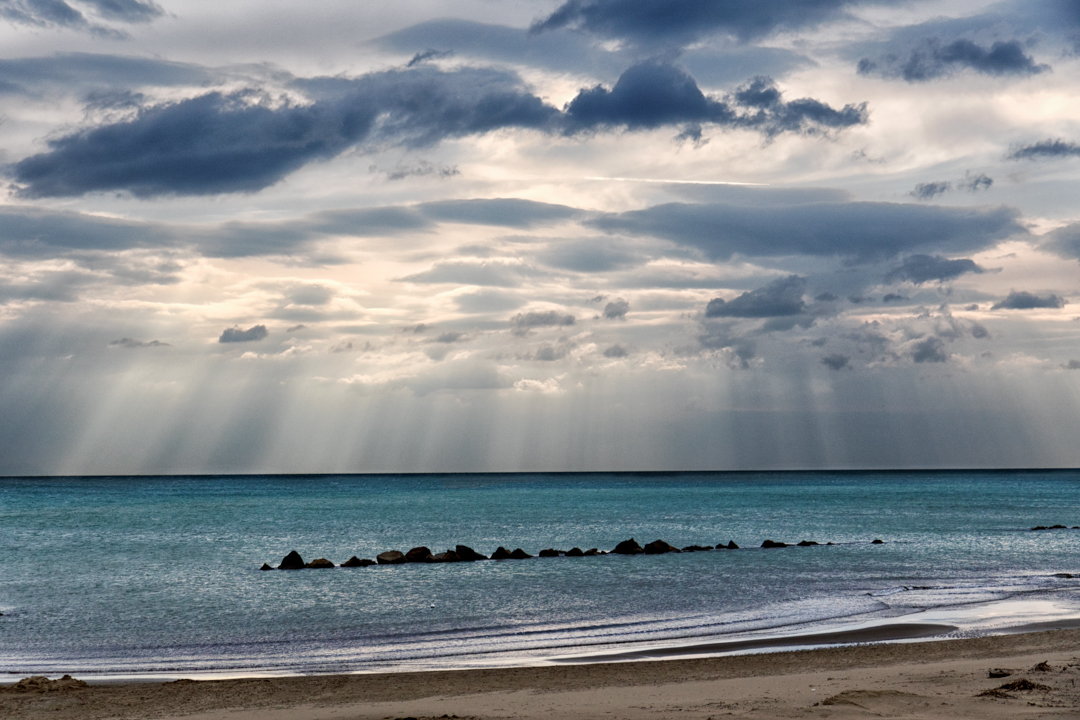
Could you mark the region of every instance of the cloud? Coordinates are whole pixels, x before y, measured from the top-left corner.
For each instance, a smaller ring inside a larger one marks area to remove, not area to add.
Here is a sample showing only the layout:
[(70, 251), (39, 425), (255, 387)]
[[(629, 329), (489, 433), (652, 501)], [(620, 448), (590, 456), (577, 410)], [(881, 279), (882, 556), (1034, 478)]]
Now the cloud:
[(992, 186), (994, 182), (992, 178), (982, 173), (976, 174), (966, 173), (965, 178), (957, 182), (959, 187), (973, 193), (983, 190), (987, 190)]
[(603, 313), (604, 319), (613, 319), (624, 320), (630, 308), (629, 302), (621, 298), (618, 298), (613, 301), (606, 304)]
[(1008, 208), (962, 208), (879, 202), (811, 202), (787, 204), (779, 202), (774, 204), (668, 203), (641, 210), (599, 216), (584, 222), (608, 232), (650, 235), (700, 249), (711, 261), (726, 261), (736, 254), (751, 257), (776, 257), (796, 254), (846, 258), (864, 261), (885, 259), (917, 249), (960, 252), (989, 247), (1011, 235), (1028, 233), (1018, 221), (1018, 212)]
[(492, 198), (488, 199), (453, 200), (423, 203), (416, 206), (417, 210), (424, 216), (436, 221), (518, 228), (529, 228), (541, 225), (548, 225), (575, 218), (583, 213), (578, 209), (563, 205), (512, 198)]
[(83, 94), (89, 88), (114, 88), (129, 90), (134, 87), (148, 86), (161, 87), (168, 86), (197, 85), (210, 82), (214, 74), (206, 69), (196, 65), (155, 59), (91, 53), (59, 53), (48, 57), (11, 58), (0, 60), (0, 95), (12, 93), (39, 95), (46, 89), (71, 89)]
[(229, 328), (223, 331), (218, 341), (220, 343), (233, 343), (259, 341), (267, 337), (269, 333), (264, 325), (259, 324), (252, 327), (246, 330), (241, 330), (237, 327)]
[(1055, 294), (1040, 296), (1024, 291), (1011, 291), (1005, 299), (993, 305), (991, 310), (1006, 309), (1021, 310), (1051, 308), (1063, 308), (1066, 303), (1065, 299)]
[(997, 76), (1038, 74), (1051, 69), (1047, 65), (1035, 63), (1034, 59), (1025, 53), (1019, 41), (995, 41), (989, 48), (985, 48), (968, 39), (959, 39), (944, 45), (937, 39), (927, 39), (901, 63), (894, 55), (875, 62), (866, 57), (859, 61), (857, 71), (861, 75), (879, 74), (889, 77), (900, 77), (909, 82), (922, 82), (938, 78), (962, 69), (969, 69), (983, 74)]
[(868, 115), (865, 105), (847, 105), (839, 111), (810, 97), (786, 102), (771, 78), (757, 77), (724, 98), (706, 96), (689, 74), (674, 65), (657, 61), (645, 61), (626, 70), (610, 90), (601, 85), (582, 90), (567, 104), (565, 112), (567, 133), (606, 127), (625, 127), (629, 129), (646, 129), (669, 125), (709, 123), (725, 126), (751, 128), (772, 135), (784, 132), (818, 133), (821, 128), (843, 128), (866, 123)]
[(1030, 145), (1017, 147), (1011, 150), (1006, 159), (1014, 160), (1033, 160), (1080, 156), (1080, 145), (1060, 139), (1047, 139)]
[[(563, 113), (529, 92), (517, 75), (497, 70), (467, 67), (446, 71), (424, 65), (346, 78), (296, 80), (293, 85), (317, 98), (309, 103), (273, 97), (256, 91), (212, 92), (182, 100), (140, 107), (134, 116), (47, 140), (48, 151), (22, 159), (6, 168), (22, 197), (73, 197), (92, 192), (123, 191), (139, 197), (255, 192), (272, 185), (307, 163), (334, 158), (355, 145), (372, 149), (386, 145), (423, 148), (445, 140), (512, 128), (571, 134), (605, 127), (652, 128), (662, 125), (708, 122), (754, 129), (769, 135), (785, 132), (813, 133), (865, 123), (866, 107), (849, 105), (839, 110), (809, 98), (784, 102), (771, 80), (759, 77), (724, 101), (705, 97), (688, 74), (670, 65), (648, 61), (628, 69), (611, 91), (600, 86), (580, 92)], [(445, 210), (467, 212), (467, 205), (449, 203)]]
[(983, 269), (970, 259), (962, 259), (950, 260), (940, 256), (918, 254), (906, 257), (901, 265), (886, 275), (886, 282), (893, 282), (907, 280), (917, 285), (932, 281), (942, 282), (953, 279), (967, 273), (983, 273)]
[(733, 0), (721, 3), (711, 0), (567, 0), (548, 16), (533, 23), (530, 31), (537, 33), (564, 28), (580, 29), (604, 38), (629, 41), (640, 44), (662, 43), (685, 45), (705, 36), (721, 33), (746, 41), (762, 37), (780, 29), (796, 29), (814, 25), (841, 16), (843, 8), (859, 3), (849, 0)]
[(607, 358), (621, 358), (626, 357), (629, 353), (626, 348), (619, 344), (615, 344), (610, 346), (603, 351), (603, 356)]
[(91, 22), (76, 6), (85, 7), (94, 15), (102, 19), (124, 23), (140, 23), (149, 22), (163, 15), (164, 11), (154, 3), (137, 0), (80, 0), (74, 4), (59, 0), (0, 0), (0, 16), (14, 23), (40, 27), (58, 27), (91, 31), (101, 34), (118, 34)]
[(936, 181), (938, 182), (919, 183), (915, 187), (909, 194), (919, 200), (929, 200), (939, 195), (943, 194), (951, 188), (951, 183), (947, 181)]
[(1069, 361), (1061, 366), (1063, 369), (1072, 370), (1080, 370), (1080, 360), (1074, 359), (1070, 359)]
[(627, 248), (625, 242), (618, 242), (602, 237), (567, 241), (554, 244), (536, 256), (538, 260), (548, 266), (583, 273), (594, 273), (603, 272), (641, 265), (647, 262), (649, 258), (643, 253)]
[(512, 331), (515, 335), (525, 335), (534, 327), (552, 327), (571, 326), (576, 323), (576, 319), (573, 315), (565, 314), (553, 311), (520, 313), (514, 316), (510, 320)]
[(831, 370), (838, 371), (845, 369), (851, 369), (850, 364), (850, 357), (837, 353), (822, 358), (821, 363), (825, 365)]
[(110, 347), (118, 347), (128, 349), (159, 347), (169, 347), (170, 344), (156, 340), (152, 340), (148, 342), (139, 341), (126, 337), (108, 342)]
[(450, 283), (460, 285), (507, 287), (517, 287), (520, 283), (521, 266), (498, 262), (468, 262), (456, 261), (437, 263), (429, 270), (401, 278), (399, 281), (426, 284)]
[(930, 336), (913, 343), (910, 348), (910, 355), (915, 363), (925, 363), (929, 362), (938, 363), (942, 363), (948, 361), (948, 356), (945, 351), (945, 343), (939, 338), (935, 336)]
[(806, 306), (802, 299), (806, 289), (806, 278), (792, 275), (784, 278), (780, 278), (761, 288), (747, 292), (732, 300), (726, 302), (720, 298), (711, 299), (706, 307), (705, 316), (709, 318), (728, 317), (745, 318), (768, 318), (789, 316), (801, 314)]

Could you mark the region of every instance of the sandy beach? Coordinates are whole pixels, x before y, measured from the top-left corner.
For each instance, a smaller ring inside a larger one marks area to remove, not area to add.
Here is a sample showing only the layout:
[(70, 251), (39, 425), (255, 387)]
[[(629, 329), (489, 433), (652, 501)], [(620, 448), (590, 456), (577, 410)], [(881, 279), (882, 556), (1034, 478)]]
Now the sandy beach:
[[(108, 684), (48, 691), (0, 689), (0, 716), (30, 720), (41, 718), (189, 718), (193, 720), (384, 720), (388, 718), (684, 718), (688, 720), (729, 717), (764, 718), (1019, 718), (1080, 717), (1080, 630), (1067, 629), (958, 640), (865, 645), (701, 659), (683, 659), (478, 670), (145, 683)], [(1008, 676), (989, 678), (991, 669), (1004, 669)]]

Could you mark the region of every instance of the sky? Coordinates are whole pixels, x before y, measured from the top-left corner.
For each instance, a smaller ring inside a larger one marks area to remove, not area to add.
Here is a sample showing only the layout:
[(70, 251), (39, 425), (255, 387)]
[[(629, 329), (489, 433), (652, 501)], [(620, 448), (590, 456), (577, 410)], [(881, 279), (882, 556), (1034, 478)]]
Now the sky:
[(718, 470), (864, 468), (1075, 467), (1080, 461), (1080, 2), (1060, 0), (491, 0), (364, 2), (321, 0), (0, 0), (0, 475), (100, 474)]

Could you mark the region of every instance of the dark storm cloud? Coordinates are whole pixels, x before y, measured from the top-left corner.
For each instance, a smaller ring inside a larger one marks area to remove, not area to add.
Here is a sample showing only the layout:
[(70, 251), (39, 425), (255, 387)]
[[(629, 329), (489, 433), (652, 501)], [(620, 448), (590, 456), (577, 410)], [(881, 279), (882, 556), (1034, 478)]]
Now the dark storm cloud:
[(919, 254), (906, 257), (901, 265), (886, 275), (886, 282), (893, 282), (907, 280), (917, 285), (932, 281), (942, 282), (954, 279), (966, 273), (982, 273), (983, 269), (969, 258), (950, 260), (944, 257)]
[(618, 298), (613, 301), (606, 304), (603, 313), (604, 319), (611, 319), (624, 320), (630, 308), (629, 302), (620, 298)]
[(220, 343), (235, 343), (259, 341), (266, 338), (269, 334), (265, 325), (260, 324), (252, 327), (246, 330), (241, 330), (237, 327), (229, 328), (223, 331), (218, 341)]
[(79, 8), (85, 8), (98, 18), (125, 23), (138, 23), (149, 22), (163, 15), (163, 10), (154, 3), (137, 0), (80, 0), (74, 3), (69, 3), (62, 0), (0, 0), (0, 16), (16, 23), (41, 27), (61, 27), (73, 29), (83, 29), (99, 32), (109, 32), (99, 26), (91, 23)]
[(707, 305), (705, 314), (706, 318), (730, 317), (743, 318), (770, 318), (797, 315), (803, 312), (806, 306), (802, 298), (806, 290), (806, 278), (792, 275), (784, 278), (780, 278), (761, 288), (747, 292), (730, 301), (725, 302), (722, 298), (713, 298)]
[(141, 341), (126, 337), (108, 342), (110, 347), (117, 347), (127, 349), (149, 348), (162, 347), (169, 347), (170, 344), (156, 340), (152, 340), (147, 342)]
[(725, 203), (663, 204), (640, 210), (601, 216), (586, 222), (610, 233), (650, 235), (698, 248), (712, 260), (727, 260), (736, 254), (751, 257), (774, 257), (797, 254), (846, 258), (863, 261), (886, 259), (921, 248), (959, 252), (988, 247), (1014, 234), (1027, 234), (1019, 222), (1017, 211), (1007, 208), (950, 208), (912, 204), (873, 202), (809, 202), (787, 205), (738, 205)]
[(1067, 258), (1080, 258), (1080, 223), (1075, 223), (1056, 230), (1048, 234), (1047, 240), (1041, 247), (1046, 250)]
[(929, 200), (948, 191), (951, 187), (951, 183), (947, 181), (935, 181), (937, 182), (920, 183), (908, 194), (919, 200)]
[(913, 343), (911, 347), (911, 354), (912, 360), (916, 363), (925, 363), (929, 362), (938, 363), (943, 363), (948, 360), (948, 356), (945, 350), (945, 342), (936, 336), (930, 336)]
[(838, 129), (866, 123), (868, 115), (865, 105), (848, 105), (839, 110), (811, 98), (784, 101), (772, 78), (758, 77), (723, 98), (707, 96), (699, 89), (694, 79), (682, 69), (668, 63), (649, 61), (628, 68), (610, 90), (601, 85), (582, 90), (566, 107), (566, 125), (569, 132), (607, 127), (625, 127), (629, 129), (646, 129), (669, 125), (707, 123), (725, 126), (751, 128), (770, 135), (786, 132), (818, 133), (823, 129)]
[(1049, 66), (1036, 63), (1033, 58), (1025, 53), (1019, 41), (996, 41), (987, 48), (967, 39), (958, 39), (944, 45), (939, 39), (928, 39), (915, 48), (904, 61), (891, 55), (876, 61), (864, 58), (858, 62), (857, 72), (862, 75), (879, 74), (888, 77), (900, 77), (909, 82), (922, 82), (938, 78), (963, 69), (969, 69), (983, 74), (996, 76), (1015, 75), (1033, 75), (1049, 70)]
[(1030, 145), (1017, 147), (1011, 150), (1006, 159), (1019, 160), (1033, 160), (1080, 156), (1080, 144), (1059, 139), (1047, 139)]
[(0, 60), (0, 94), (15, 93), (37, 95), (47, 88), (64, 88), (84, 93), (87, 88), (103, 87), (128, 89), (143, 86), (158, 86), (196, 85), (211, 81), (213, 72), (195, 65), (153, 59), (89, 53), (65, 53), (47, 57), (16, 58)]
[(14, 256), (52, 256), (58, 251), (89, 250), (116, 250), (167, 245), (173, 240), (174, 234), (163, 226), (78, 213), (21, 206), (0, 206), (0, 252)]
[(1012, 291), (1005, 299), (993, 305), (991, 310), (1006, 309), (1021, 310), (1051, 308), (1062, 308), (1066, 303), (1065, 299), (1055, 294), (1049, 294), (1045, 296), (1040, 296), (1024, 291)]
[(563, 28), (581, 29), (604, 38), (630, 41), (642, 44), (666, 43), (684, 45), (711, 34), (724, 34), (746, 41), (765, 36), (777, 30), (794, 29), (810, 26), (841, 16), (844, 8), (858, 3), (852, 0), (729, 0), (723, 3), (712, 0), (568, 0), (547, 17), (536, 21), (531, 29), (534, 33)]
[(603, 352), (604, 357), (611, 358), (622, 358), (628, 356), (629, 352), (626, 348), (619, 344), (615, 344), (605, 349)]
[[(308, 163), (333, 158), (355, 145), (427, 147), (443, 140), (514, 128), (571, 135), (603, 128), (639, 129), (706, 122), (754, 129), (770, 136), (783, 132), (816, 133), (866, 122), (866, 106), (849, 105), (838, 111), (810, 97), (785, 102), (771, 80), (759, 77), (723, 100), (705, 96), (683, 69), (650, 61), (628, 69), (610, 91), (601, 86), (582, 90), (563, 113), (529, 92), (516, 75), (491, 69), (463, 68), (446, 72), (427, 66), (373, 73), (355, 79), (321, 78), (294, 81), (295, 86), (319, 96), (313, 103), (278, 102), (256, 91), (213, 92), (180, 101), (143, 107), (131, 118), (47, 140), (48, 151), (25, 158), (7, 168), (24, 197), (68, 197), (103, 191), (125, 191), (139, 197), (254, 192), (269, 186)], [(513, 217), (512, 201), (506, 201), (506, 218)], [(467, 213), (467, 206), (457, 205), (457, 211)]]

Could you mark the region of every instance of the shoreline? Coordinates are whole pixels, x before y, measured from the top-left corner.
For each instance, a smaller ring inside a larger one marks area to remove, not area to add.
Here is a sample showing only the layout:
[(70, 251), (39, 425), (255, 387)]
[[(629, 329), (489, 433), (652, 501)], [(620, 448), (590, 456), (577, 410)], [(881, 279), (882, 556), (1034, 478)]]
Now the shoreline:
[[(1039, 717), (1075, 717), (1080, 705), (1080, 628), (931, 641), (880, 643), (703, 658), (681, 658), (523, 667), (194, 681), (109, 683), (50, 693), (16, 693), (7, 688), (0, 690), (0, 715), (35, 720), (39, 718), (152, 718), (314, 720), (336, 717), (364, 718), (460, 716), (481, 718), (522, 717), (593, 717), (609, 712), (628, 718), (664, 717), (705, 718), (726, 712), (745, 717), (864, 717), (831, 712), (864, 710), (887, 714), (912, 704), (922, 708), (904, 717), (1023, 717), (1040, 707)], [(1008, 697), (978, 695), (1021, 677), (1044, 689), (999, 693)], [(1008, 667), (1014, 674), (1000, 680), (988, 679), (989, 668)], [(1052, 670), (1031, 670), (1044, 661)]]

